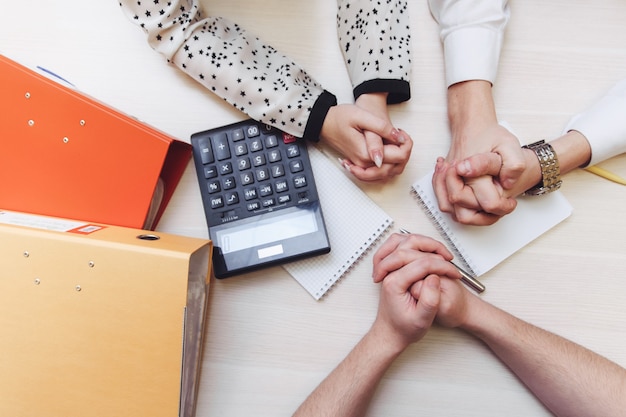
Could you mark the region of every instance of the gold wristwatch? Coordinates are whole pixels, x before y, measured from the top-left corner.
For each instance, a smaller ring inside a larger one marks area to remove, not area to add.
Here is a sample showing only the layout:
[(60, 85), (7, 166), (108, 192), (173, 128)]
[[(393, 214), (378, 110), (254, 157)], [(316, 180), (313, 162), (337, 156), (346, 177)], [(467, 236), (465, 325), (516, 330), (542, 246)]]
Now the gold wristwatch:
[(524, 145), (523, 148), (532, 150), (538, 158), (542, 175), (542, 180), (536, 185), (525, 192), (524, 195), (529, 195), (533, 196), (546, 194), (557, 190), (561, 187), (562, 181), (560, 178), (560, 169), (557, 156), (551, 145), (543, 140), (528, 145)]

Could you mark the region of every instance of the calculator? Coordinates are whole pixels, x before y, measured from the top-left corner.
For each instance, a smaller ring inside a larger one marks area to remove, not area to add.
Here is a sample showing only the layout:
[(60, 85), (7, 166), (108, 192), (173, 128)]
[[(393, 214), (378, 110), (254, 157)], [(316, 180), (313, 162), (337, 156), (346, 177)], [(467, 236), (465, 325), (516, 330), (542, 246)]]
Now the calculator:
[(191, 136), (194, 162), (199, 183), (210, 238), (213, 243), (213, 267), (216, 278), (223, 278), (307, 257), (328, 253), (330, 246), (307, 149), (305, 142), (274, 127), (251, 120), (247, 120), (196, 133)]

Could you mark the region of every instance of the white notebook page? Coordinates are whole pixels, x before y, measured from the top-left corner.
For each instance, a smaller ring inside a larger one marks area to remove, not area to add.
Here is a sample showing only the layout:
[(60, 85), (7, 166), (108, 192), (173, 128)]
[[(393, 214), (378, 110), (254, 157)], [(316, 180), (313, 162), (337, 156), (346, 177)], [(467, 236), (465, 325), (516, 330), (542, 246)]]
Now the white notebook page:
[(454, 221), (450, 215), (439, 210), (436, 198), (431, 183), (433, 173), (431, 172), (412, 184), (413, 191), (420, 204), (431, 218), (447, 243), (449, 248), (455, 255), (456, 261), (460, 259), (469, 272), (476, 276), (482, 275), (523, 247), (568, 217), (572, 211), (572, 207), (562, 194), (558, 191), (542, 196), (519, 197), (516, 209), (510, 214), (505, 216), (492, 225), (488, 226), (476, 226), (464, 225)]
[(313, 146), (308, 146), (309, 153), (331, 248), (330, 253), (286, 264), (282, 266), (318, 301), (366, 252), (372, 248), (394, 221), (355, 184), (350, 180), (339, 166)]

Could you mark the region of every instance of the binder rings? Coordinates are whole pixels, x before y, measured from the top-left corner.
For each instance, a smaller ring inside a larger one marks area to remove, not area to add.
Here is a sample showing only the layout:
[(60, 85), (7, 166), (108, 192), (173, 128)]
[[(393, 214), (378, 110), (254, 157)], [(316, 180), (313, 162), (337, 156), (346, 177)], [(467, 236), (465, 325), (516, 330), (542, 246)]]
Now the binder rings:
[(469, 272), (474, 277), (482, 276), (507, 258), (570, 216), (573, 210), (570, 204), (560, 192), (554, 192), (537, 198), (529, 197), (520, 197), (515, 211), (489, 226), (482, 226), (464, 225), (453, 220), (449, 213), (441, 212), (438, 207), (436, 196), (432, 187), (432, 181), (433, 171), (415, 181), (411, 186), (410, 191), (440, 233), (462, 268)]
[(194, 411), (209, 282), (211, 241), (119, 227), (0, 210), (0, 353), (0, 416), (152, 416), (192, 416)]
[(153, 229), (164, 211), (191, 157), (191, 146), (187, 143), (176, 140), (65, 85), (0, 55), (0, 184), (0, 207), (10, 210), (90, 221), (127, 227)]

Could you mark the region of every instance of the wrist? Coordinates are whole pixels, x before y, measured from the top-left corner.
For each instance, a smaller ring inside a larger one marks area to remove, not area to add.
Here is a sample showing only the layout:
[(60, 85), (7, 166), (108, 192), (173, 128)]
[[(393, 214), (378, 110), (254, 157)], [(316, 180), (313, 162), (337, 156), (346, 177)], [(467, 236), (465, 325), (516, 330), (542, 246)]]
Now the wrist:
[(539, 161), (535, 152), (530, 149), (526, 148), (522, 148), (522, 153), (527, 167), (523, 178), (520, 182), (521, 188), (520, 194), (531, 188), (537, 184), (542, 180), (542, 174), (541, 167)]
[(524, 192), (525, 195), (530, 195), (535, 196), (550, 193), (559, 189), (562, 183), (560, 176), (560, 168), (559, 159), (551, 144), (547, 143), (543, 140), (528, 145), (524, 145), (522, 149), (530, 149), (535, 154), (539, 164), (541, 173), (540, 180)]
[(584, 167), (588, 165), (592, 157), (591, 147), (585, 136), (580, 132), (572, 129), (562, 136), (550, 142), (559, 158), (561, 173), (564, 174), (579, 167)]
[(375, 115), (382, 118), (388, 119), (388, 112), (387, 99), (388, 93), (370, 93), (366, 94), (363, 94), (356, 99), (355, 104), (359, 107), (366, 110)]
[(365, 337), (369, 340), (373, 342), (379, 355), (388, 358), (394, 358), (400, 355), (410, 344), (410, 342), (406, 340), (406, 338), (391, 329), (384, 323), (383, 323), (378, 319), (376, 319)]
[(485, 328), (488, 329), (490, 325), (489, 321), (490, 309), (495, 307), (473, 294), (469, 294), (467, 298), (467, 303), (466, 305), (465, 314), (460, 323), (457, 327), (462, 330), (470, 334), (479, 335)]
[(386, 107), (387, 101), (388, 93), (384, 92), (378, 92), (374, 93), (368, 93), (360, 95), (356, 100), (356, 104), (369, 104), (381, 106), (381, 105)]
[(486, 127), (493, 124), (497, 124), (497, 120), (492, 92), (492, 87), (489, 82), (481, 80), (474, 80), (457, 83), (448, 88), (448, 116), (452, 134), (453, 140), (466, 138), (480, 131)]

